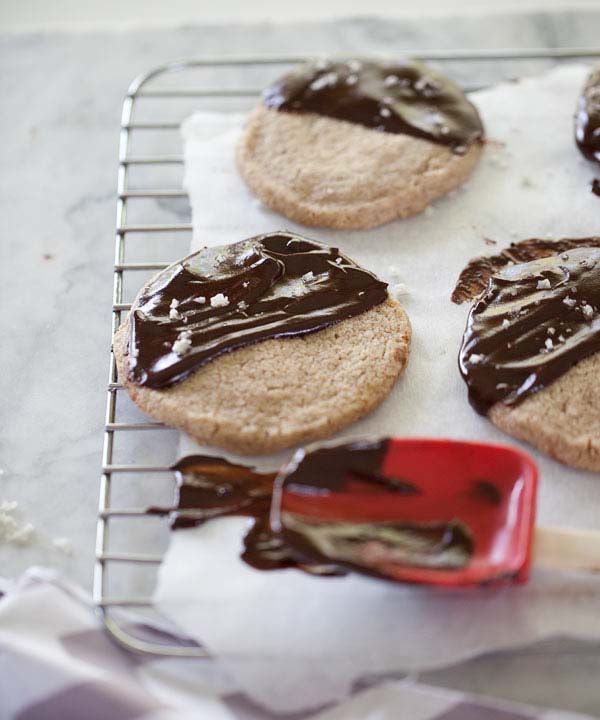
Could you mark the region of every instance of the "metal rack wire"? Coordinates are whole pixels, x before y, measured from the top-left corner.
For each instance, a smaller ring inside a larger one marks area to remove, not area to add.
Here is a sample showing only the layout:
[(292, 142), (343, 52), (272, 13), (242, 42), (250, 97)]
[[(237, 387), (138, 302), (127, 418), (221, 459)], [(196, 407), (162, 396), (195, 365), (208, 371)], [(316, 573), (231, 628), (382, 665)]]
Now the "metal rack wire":
[[(177, 133), (181, 122), (197, 104), (220, 110), (233, 109), (232, 101), (249, 107), (255, 100), (264, 82), (257, 70), (271, 77), (285, 67), (306, 60), (306, 56), (279, 55), (244, 57), (218, 57), (176, 60), (162, 65), (133, 81), (124, 100), (119, 139), (116, 228), (114, 254), (111, 334), (116, 331), (130, 305), (126, 300), (126, 280), (131, 275), (159, 270), (187, 253), (192, 227), (191, 222), (158, 222), (152, 213), (138, 221), (127, 222), (136, 203), (172, 204), (185, 201), (187, 195), (181, 186), (163, 178), (169, 168), (183, 166), (182, 154), (138, 154), (133, 146), (135, 137), (149, 133), (157, 133), (158, 148), (162, 148), (162, 136)], [(207, 658), (207, 652), (191, 640), (169, 645), (134, 635), (113, 612), (121, 608), (134, 608), (153, 613), (151, 593), (114, 595), (110, 592), (108, 575), (116, 566), (156, 569), (163, 557), (163, 552), (118, 552), (111, 548), (111, 525), (118, 519), (132, 524), (158, 518), (147, 513), (147, 506), (117, 507), (113, 499), (113, 489), (119, 478), (135, 478), (142, 490), (160, 481), (171, 491), (174, 483), (170, 462), (144, 463), (143, 451), (134, 447), (129, 451), (139, 462), (117, 463), (115, 448), (117, 437), (126, 439), (146, 431), (168, 431), (163, 424), (144, 419), (130, 419), (121, 409), (122, 384), (118, 381), (115, 359), (111, 348), (105, 419), (94, 576), (94, 603), (108, 632), (117, 642), (131, 650), (161, 656)], [(539, 63), (541, 68), (550, 63), (572, 59), (587, 60), (600, 57), (600, 49), (578, 48), (508, 50), (436, 51), (402, 53), (413, 58), (442, 65), (450, 75), (452, 65), (463, 85), (472, 90), (512, 76), (518, 62)], [(161, 260), (129, 260), (130, 238), (137, 236), (161, 253)], [(220, 70), (229, 80), (211, 84), (196, 77), (202, 70), (214, 76)], [(133, 170), (151, 171), (149, 185), (131, 178)], [(149, 101), (155, 104), (147, 120), (137, 116), (139, 107)], [(160, 443), (164, 453), (176, 451), (177, 436), (171, 431), (171, 443)], [(187, 245), (183, 251), (174, 254), (173, 239), (177, 235)], [(163, 518), (161, 532), (165, 544), (168, 540), (168, 528)], [(237, 84), (228, 85), (233, 75)], [(240, 87), (239, 77), (246, 77)]]

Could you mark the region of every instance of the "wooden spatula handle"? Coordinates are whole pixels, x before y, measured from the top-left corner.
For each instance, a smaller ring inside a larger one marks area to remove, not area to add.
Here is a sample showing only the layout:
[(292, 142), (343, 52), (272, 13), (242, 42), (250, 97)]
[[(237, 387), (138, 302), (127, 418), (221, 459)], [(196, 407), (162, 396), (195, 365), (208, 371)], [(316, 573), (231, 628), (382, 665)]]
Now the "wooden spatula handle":
[(596, 530), (556, 527), (536, 527), (534, 532), (533, 557), (534, 566), (566, 570), (578, 570), (586, 572), (600, 572), (600, 531)]

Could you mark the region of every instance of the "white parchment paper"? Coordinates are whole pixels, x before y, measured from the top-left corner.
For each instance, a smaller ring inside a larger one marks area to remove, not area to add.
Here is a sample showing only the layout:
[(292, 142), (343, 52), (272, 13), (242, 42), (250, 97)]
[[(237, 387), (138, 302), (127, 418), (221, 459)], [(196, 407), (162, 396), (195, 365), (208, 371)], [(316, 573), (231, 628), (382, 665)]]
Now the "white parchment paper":
[[(411, 319), (414, 333), (409, 366), (387, 400), (371, 415), (338, 436), (397, 435), (440, 436), (514, 443), (469, 407), (456, 359), (469, 305), (453, 306), (449, 298), (460, 270), (472, 256), (494, 252), (515, 240), (531, 237), (570, 237), (600, 234), (600, 199), (589, 191), (595, 167), (580, 157), (572, 140), (572, 115), (587, 70), (581, 66), (565, 66), (540, 77), (505, 84), (472, 95), (483, 116), (489, 141), (481, 162), (465, 188), (435, 203), (433, 212), (368, 231), (343, 232), (301, 227), (262, 207), (237, 176), (232, 153), (244, 119), (240, 115), (197, 114), (184, 123), (186, 183), (193, 209), (194, 248), (233, 241), (285, 227), (336, 246), (384, 279), (404, 282), (409, 293), (401, 299)], [(520, 644), (558, 633), (600, 638), (600, 578), (535, 571), (529, 586), (463, 591), (398, 586), (354, 575), (343, 578), (314, 578), (293, 570), (258, 572), (239, 561), (239, 552), (246, 519), (228, 518), (211, 522), (202, 527), (173, 533), (155, 596), (158, 606), (209, 649), (256, 700), (276, 711), (303, 710), (344, 696), (355, 680), (368, 674), (438, 667), (486, 650)], [(528, 448), (539, 464), (541, 476), (537, 523), (600, 528), (600, 475), (567, 468)], [(243, 459), (262, 469), (277, 467), (292, 451), (271, 456)], [(181, 451), (200, 451), (193, 443), (185, 440)]]

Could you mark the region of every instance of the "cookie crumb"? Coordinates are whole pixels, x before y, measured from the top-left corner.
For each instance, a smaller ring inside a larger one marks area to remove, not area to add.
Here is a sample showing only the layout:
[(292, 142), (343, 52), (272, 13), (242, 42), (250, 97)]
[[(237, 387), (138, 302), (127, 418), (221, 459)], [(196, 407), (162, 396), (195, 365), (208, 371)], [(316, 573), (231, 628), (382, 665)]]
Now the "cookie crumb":
[(408, 290), (407, 286), (403, 283), (400, 282), (393, 285), (392, 290), (392, 294), (397, 298), (404, 296), (408, 294)]
[(71, 543), (69, 539), (65, 537), (60, 537), (53, 539), (52, 544), (57, 550), (66, 555), (71, 556), (73, 553), (73, 548)]
[(212, 307), (224, 307), (229, 305), (229, 298), (222, 293), (218, 293), (210, 298), (210, 303)]
[(17, 501), (0, 501), (0, 543), (5, 543), (20, 546), (25, 546), (29, 544), (36, 528), (30, 523), (20, 524), (15, 516), (15, 512), (18, 506)]

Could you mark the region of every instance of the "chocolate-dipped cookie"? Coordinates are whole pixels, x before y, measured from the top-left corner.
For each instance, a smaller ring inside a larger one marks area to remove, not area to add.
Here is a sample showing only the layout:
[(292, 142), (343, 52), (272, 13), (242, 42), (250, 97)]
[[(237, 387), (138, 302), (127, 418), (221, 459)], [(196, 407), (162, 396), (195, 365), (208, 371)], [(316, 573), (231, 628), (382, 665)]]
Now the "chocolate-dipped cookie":
[(486, 282), (486, 287), (471, 309), (459, 357), (460, 371), (468, 387), (470, 402), (477, 411), (488, 416), (500, 429), (535, 446), (546, 454), (575, 467), (600, 471), (600, 384), (597, 379), (600, 366), (600, 253), (598, 237), (557, 241), (531, 240), (516, 244), (499, 255), (472, 261), (462, 274), (454, 294), (455, 301), (462, 301)]
[(436, 198), (456, 188), (470, 173), (480, 154), (484, 129), (477, 111), (458, 86), (432, 69), (417, 63), (381, 62), (351, 60), (303, 64), (269, 86), (251, 116), (237, 150), (238, 167), (246, 183), (266, 205), (296, 221), (308, 225), (345, 229), (368, 228), (421, 212)]
[(367, 414), (385, 398), (407, 362), (410, 340), (410, 324), (401, 306), (388, 295), (386, 284), (333, 248), (281, 231), (225, 246), (201, 250), (158, 274), (140, 291), (127, 318), (115, 336), (114, 349), (120, 377), (133, 400), (151, 416), (185, 431), (199, 442), (247, 453), (269, 452), (296, 443), (327, 436)]

